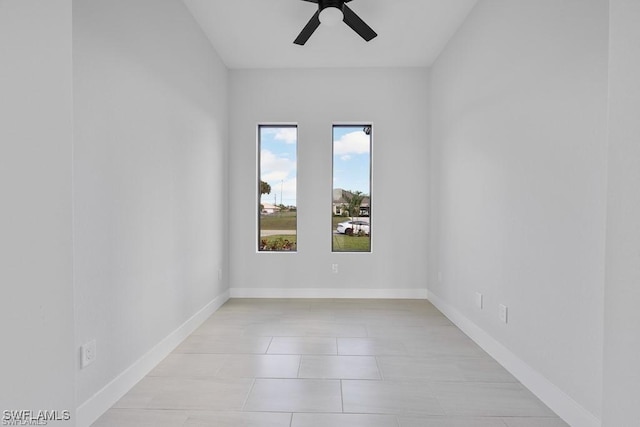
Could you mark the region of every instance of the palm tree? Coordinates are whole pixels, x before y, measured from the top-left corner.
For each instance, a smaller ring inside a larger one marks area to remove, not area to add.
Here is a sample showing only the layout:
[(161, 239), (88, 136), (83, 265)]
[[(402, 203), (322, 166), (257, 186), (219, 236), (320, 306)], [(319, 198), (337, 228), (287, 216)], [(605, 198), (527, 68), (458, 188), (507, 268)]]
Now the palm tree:
[(352, 218), (352, 220), (357, 218), (359, 215), (362, 202), (365, 196), (362, 192), (358, 191), (352, 192), (345, 192), (344, 195), (348, 203), (348, 209), (349, 213)]

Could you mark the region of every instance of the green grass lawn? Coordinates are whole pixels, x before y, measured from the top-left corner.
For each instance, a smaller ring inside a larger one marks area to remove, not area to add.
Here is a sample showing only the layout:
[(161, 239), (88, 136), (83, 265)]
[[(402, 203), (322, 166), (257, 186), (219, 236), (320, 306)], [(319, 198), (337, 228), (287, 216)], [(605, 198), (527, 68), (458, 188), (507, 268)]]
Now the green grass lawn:
[(283, 212), (281, 213), (276, 213), (269, 215), (260, 215), (260, 230), (296, 230), (297, 216), (297, 212)]
[(369, 236), (350, 236), (339, 234), (338, 235), (334, 234), (333, 237), (333, 252), (369, 252), (371, 247), (371, 241)]

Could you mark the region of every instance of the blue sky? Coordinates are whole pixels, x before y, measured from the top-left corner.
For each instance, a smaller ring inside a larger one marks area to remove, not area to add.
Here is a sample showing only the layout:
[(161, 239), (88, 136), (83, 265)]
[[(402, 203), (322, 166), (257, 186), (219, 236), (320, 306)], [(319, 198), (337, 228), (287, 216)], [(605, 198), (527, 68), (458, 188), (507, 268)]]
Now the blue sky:
[(338, 126), (334, 127), (333, 166), (333, 188), (340, 188), (351, 191), (359, 191), (366, 194), (370, 194), (370, 136), (365, 134), (363, 130), (363, 126)]
[[(260, 179), (270, 184), (271, 188), (271, 194), (262, 195), (261, 203), (282, 204), (296, 206), (297, 174), (297, 127), (260, 127)], [(351, 191), (360, 191), (366, 194), (370, 194), (370, 136), (365, 134), (362, 126), (335, 126), (333, 140), (333, 188), (340, 188)]]
[(297, 172), (297, 158), (296, 154), (297, 140), (297, 127), (261, 127), (260, 144), (260, 164), (261, 180), (270, 184), (272, 193), (263, 195), (261, 199), (262, 203), (281, 204), (288, 206), (296, 206)]

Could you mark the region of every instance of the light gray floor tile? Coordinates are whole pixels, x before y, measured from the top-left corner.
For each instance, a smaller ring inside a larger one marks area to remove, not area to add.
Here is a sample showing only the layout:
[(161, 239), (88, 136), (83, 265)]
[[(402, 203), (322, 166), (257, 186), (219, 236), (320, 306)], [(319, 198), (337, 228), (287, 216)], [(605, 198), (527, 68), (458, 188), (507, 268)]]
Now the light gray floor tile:
[(188, 409), (207, 410), (240, 410), (251, 387), (252, 380), (248, 379), (186, 379), (174, 381), (170, 387), (155, 395), (149, 404), (150, 408)]
[(294, 413), (291, 427), (398, 427), (397, 417), (391, 415), (350, 414), (308, 414)]
[(343, 426), (392, 427), (567, 427), (550, 410), (427, 301), (410, 300), (260, 299), (231, 299), (207, 320), (170, 355), (98, 420), (96, 427), (156, 426), (275, 427)]
[(483, 418), (463, 418), (441, 417), (424, 417), (420, 418), (400, 417), (399, 422), (400, 427), (507, 427), (500, 418), (489, 417)]
[(244, 411), (289, 412), (342, 412), (340, 381), (335, 380), (280, 379), (256, 379), (254, 385), (244, 406)]
[(435, 395), (447, 414), (452, 415), (481, 416), (554, 416), (554, 413), (530, 392), (519, 383), (477, 383), (471, 382), (461, 383), (452, 382), (448, 383), (430, 383)]
[(398, 340), (382, 338), (337, 338), (338, 348), (338, 355), (370, 355), (374, 356), (383, 355), (407, 355), (408, 352), (404, 343)]
[(149, 376), (167, 376), (190, 377), (214, 377), (222, 366), (229, 356), (225, 354), (187, 354), (173, 353), (164, 359), (156, 368), (152, 370)]
[(147, 408), (154, 395), (159, 391), (159, 388), (163, 387), (163, 378), (151, 377), (147, 376), (140, 381), (120, 399), (113, 405), (113, 408), (140, 409), (144, 409)]
[(171, 427), (182, 426), (187, 419), (187, 414), (183, 411), (153, 410), (140, 409), (114, 409), (108, 411), (91, 426), (96, 427)]
[(218, 372), (217, 376), (221, 378), (297, 378), (300, 365), (301, 356), (297, 355), (230, 355)]
[(183, 427), (290, 427), (291, 418), (291, 414), (287, 413), (271, 413), (249, 412), (198, 412), (188, 411), (188, 419), (183, 425)]
[(481, 348), (458, 329), (454, 327), (437, 327), (431, 329), (421, 336), (400, 336), (399, 338), (403, 343), (407, 349), (408, 354), (414, 356), (442, 356), (480, 358), (491, 359)]
[(303, 378), (334, 379), (368, 379), (377, 380), (381, 379), (375, 357), (369, 356), (303, 356), (298, 377)]
[(197, 335), (221, 337), (232, 337), (245, 335), (247, 328), (253, 326), (256, 320), (252, 319), (249, 326), (244, 322), (238, 322), (227, 320), (222, 318), (218, 318), (214, 320), (211, 318), (194, 331), (192, 335)]
[(512, 417), (508, 418), (503, 418), (503, 420), (508, 427), (569, 427), (569, 424), (568, 424), (559, 418), (551, 418), (529, 417)]
[(281, 337), (304, 336), (308, 335), (294, 324), (290, 323), (284, 323), (280, 320), (270, 322), (266, 322), (252, 325), (246, 328), (245, 334), (249, 335), (260, 336)]
[(378, 364), (385, 380), (415, 381), (471, 381), (494, 382), (516, 382), (515, 378), (496, 362), (490, 359), (479, 359), (457, 358), (448, 356), (410, 357), (403, 357), (383, 356), (378, 358)]
[(423, 325), (409, 325), (384, 323), (367, 325), (368, 337), (391, 338), (428, 338), (445, 331), (458, 332), (462, 333), (447, 320), (448, 324), (441, 320), (437, 323), (430, 323)]
[(491, 358), (481, 359), (472, 359), (456, 358), (455, 361), (456, 366), (463, 372), (464, 380), (472, 382), (474, 381), (483, 382), (518, 382), (516, 378), (497, 362)]
[(305, 355), (309, 354), (316, 355), (337, 355), (337, 347), (336, 338), (322, 337), (274, 337), (267, 351), (268, 354), (292, 354)]
[(239, 336), (228, 337), (199, 335), (191, 335), (181, 344), (177, 348), (173, 353), (199, 353), (222, 354), (264, 354), (267, 350), (271, 341), (271, 337), (261, 337)]
[(408, 325), (395, 325), (381, 322), (380, 324), (371, 325), (367, 325), (367, 330), (370, 337), (390, 338), (399, 339), (404, 339), (408, 338), (413, 339), (428, 340), (440, 338), (454, 339), (456, 338), (469, 339), (462, 331), (453, 325), (427, 322), (426, 325), (418, 325), (414, 326)]
[(387, 328), (405, 327), (418, 328), (437, 326), (452, 326), (452, 322), (440, 313), (431, 313), (408, 311), (395, 311), (380, 309), (382, 310), (366, 311), (363, 315), (363, 319), (366, 323), (368, 329), (374, 333), (378, 333), (375, 331), (381, 331)]
[(394, 414), (403, 415), (445, 415), (443, 410), (429, 388), (420, 383), (410, 382), (375, 381), (345, 380), (342, 382), (344, 413), (352, 413)]
[(382, 356), (378, 358), (378, 364), (384, 379), (394, 381), (431, 381), (435, 380), (446, 381), (459, 381), (464, 379), (462, 372), (455, 365), (445, 358), (409, 357)]
[(313, 336), (324, 337), (367, 337), (367, 330), (364, 325), (348, 323), (341, 323), (322, 321), (315, 321), (304, 318), (304, 315), (300, 315), (296, 321), (292, 316), (291, 321), (281, 321), (265, 322), (247, 327), (245, 333), (251, 335), (281, 337), (309, 337)]
[(240, 410), (252, 385), (252, 379), (227, 379), (207, 378), (155, 377), (146, 377), (120, 400), (116, 406), (122, 408), (175, 409), (216, 410)]

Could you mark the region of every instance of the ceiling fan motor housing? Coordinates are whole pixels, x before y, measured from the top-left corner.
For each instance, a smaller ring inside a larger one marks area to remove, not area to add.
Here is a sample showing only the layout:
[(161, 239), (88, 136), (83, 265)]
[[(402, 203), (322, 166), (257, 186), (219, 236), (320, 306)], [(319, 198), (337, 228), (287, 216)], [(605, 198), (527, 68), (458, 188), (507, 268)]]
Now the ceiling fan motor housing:
[(333, 7), (338, 9), (342, 11), (342, 9), (344, 4), (344, 0), (319, 0), (318, 5), (319, 3), (319, 10), (321, 11), (329, 7)]

